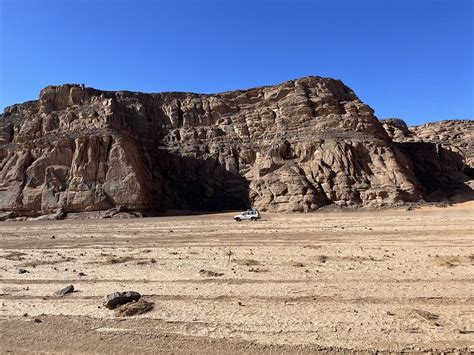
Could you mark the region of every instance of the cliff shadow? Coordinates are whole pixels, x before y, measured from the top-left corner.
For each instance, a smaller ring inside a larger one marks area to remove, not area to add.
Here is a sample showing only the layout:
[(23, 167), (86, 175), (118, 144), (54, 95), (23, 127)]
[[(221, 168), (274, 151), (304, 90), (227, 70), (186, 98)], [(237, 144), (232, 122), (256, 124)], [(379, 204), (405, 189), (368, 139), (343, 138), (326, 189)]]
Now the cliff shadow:
[(200, 212), (216, 212), (232, 210), (242, 210), (250, 207), (249, 186), (250, 182), (237, 171), (231, 171), (227, 169), (215, 158), (199, 159), (194, 157), (181, 155), (161, 149), (154, 151), (152, 155), (153, 173), (154, 177), (152, 183), (158, 191), (155, 195), (157, 200), (152, 203), (161, 211), (168, 211), (179, 210), (187, 213)]
[(463, 155), (457, 152), (444, 148), (440, 144), (424, 142), (405, 142), (403, 143), (394, 143), (405, 155), (409, 157), (413, 165), (414, 175), (423, 187), (425, 191), (425, 199), (430, 202), (437, 202), (445, 200), (449, 200), (452, 202), (462, 202), (474, 200), (474, 191), (468, 182), (474, 179), (474, 169), (465, 164), (465, 159)]

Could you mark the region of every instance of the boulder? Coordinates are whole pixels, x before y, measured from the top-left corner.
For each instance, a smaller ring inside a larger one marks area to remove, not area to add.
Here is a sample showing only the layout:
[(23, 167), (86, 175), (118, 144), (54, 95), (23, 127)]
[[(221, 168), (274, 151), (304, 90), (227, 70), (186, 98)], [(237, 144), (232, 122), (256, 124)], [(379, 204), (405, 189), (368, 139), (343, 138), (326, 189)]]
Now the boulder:
[(127, 303), (117, 307), (115, 310), (115, 315), (119, 317), (126, 317), (131, 316), (138, 315), (151, 311), (154, 307), (154, 303), (146, 301), (147, 300), (141, 299), (139, 301)]
[(141, 298), (141, 294), (137, 292), (131, 291), (125, 292), (115, 292), (107, 295), (102, 298), (101, 303), (104, 306), (109, 309), (114, 309), (118, 306), (131, 302), (136, 302)]

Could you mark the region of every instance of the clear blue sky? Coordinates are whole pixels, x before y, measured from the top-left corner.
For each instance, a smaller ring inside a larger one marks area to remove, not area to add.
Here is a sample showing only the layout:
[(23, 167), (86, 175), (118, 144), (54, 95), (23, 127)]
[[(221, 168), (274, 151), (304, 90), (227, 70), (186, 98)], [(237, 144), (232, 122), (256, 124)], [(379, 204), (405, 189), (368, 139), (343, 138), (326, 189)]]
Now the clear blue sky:
[(37, 98), (40, 89), (48, 85), (75, 82), (106, 90), (122, 89), (149, 92), (171, 91), (216, 92), (273, 84), (303, 76), (316, 75), (341, 79), (357, 93), (360, 98), (374, 108), (378, 117), (402, 117), (410, 124), (453, 118), (473, 118), (473, 0), (346, 0), (207, 1), (97, 0), (0, 0), (0, 111), (4, 106)]

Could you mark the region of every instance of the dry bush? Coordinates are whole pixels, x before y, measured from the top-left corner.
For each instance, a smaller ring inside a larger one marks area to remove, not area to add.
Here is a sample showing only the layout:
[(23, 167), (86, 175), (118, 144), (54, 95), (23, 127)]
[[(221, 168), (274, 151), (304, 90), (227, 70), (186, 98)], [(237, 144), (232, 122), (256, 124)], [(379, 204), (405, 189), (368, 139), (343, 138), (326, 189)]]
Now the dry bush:
[(261, 265), (261, 262), (258, 261), (253, 259), (242, 259), (240, 260), (233, 260), (236, 264), (246, 266), (254, 266)]
[(474, 256), (472, 253), (471, 255), (465, 256), (435, 256), (434, 259), (434, 263), (439, 266), (443, 266), (451, 268), (454, 267), (466, 265), (474, 265)]
[(108, 255), (105, 262), (107, 264), (116, 264), (123, 263), (135, 260), (138, 260), (131, 256), (117, 257), (114, 256)]
[(68, 257), (66, 258), (59, 259), (53, 260), (34, 260), (22, 263), (20, 266), (27, 267), (34, 267), (44, 265), (53, 265), (61, 263), (68, 262), (76, 260), (76, 258)]
[(304, 246), (303, 247), (303, 248), (308, 249), (320, 249), (323, 247), (319, 245), (306, 245)]
[(255, 268), (251, 268), (247, 271), (252, 272), (259, 273), (264, 272), (268, 272), (269, 270), (267, 269)]
[(6, 260), (16, 261), (20, 261), (26, 259), (22, 256), (26, 256), (27, 254), (22, 252), (14, 251), (0, 257), (7, 259)]
[(158, 261), (154, 258), (150, 258), (152, 259), (133, 259), (135, 260), (139, 260), (136, 263), (136, 265), (142, 265), (153, 264), (157, 262)]

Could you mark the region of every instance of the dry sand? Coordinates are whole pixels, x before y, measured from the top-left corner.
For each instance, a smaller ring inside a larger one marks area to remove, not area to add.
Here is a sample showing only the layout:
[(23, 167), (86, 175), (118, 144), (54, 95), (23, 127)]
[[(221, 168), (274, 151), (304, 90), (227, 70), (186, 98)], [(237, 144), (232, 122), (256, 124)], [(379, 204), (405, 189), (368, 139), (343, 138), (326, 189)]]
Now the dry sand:
[[(292, 353), (348, 351), (455, 351), (468, 353), (474, 349), (474, 204), (470, 202), (446, 208), (424, 208), (411, 211), (399, 210), (294, 214), (263, 214), (263, 221), (235, 223), (231, 214), (120, 220), (102, 220), (22, 222), (0, 222), (0, 352), (128, 353), (195, 353)], [(151, 312), (128, 318), (116, 317), (114, 312), (100, 306), (100, 298), (109, 292), (136, 290), (156, 306)], [(72, 283), (78, 291), (63, 297), (54, 296), (54, 292)], [(27, 269), (28, 273), (18, 274), (18, 268)]]

